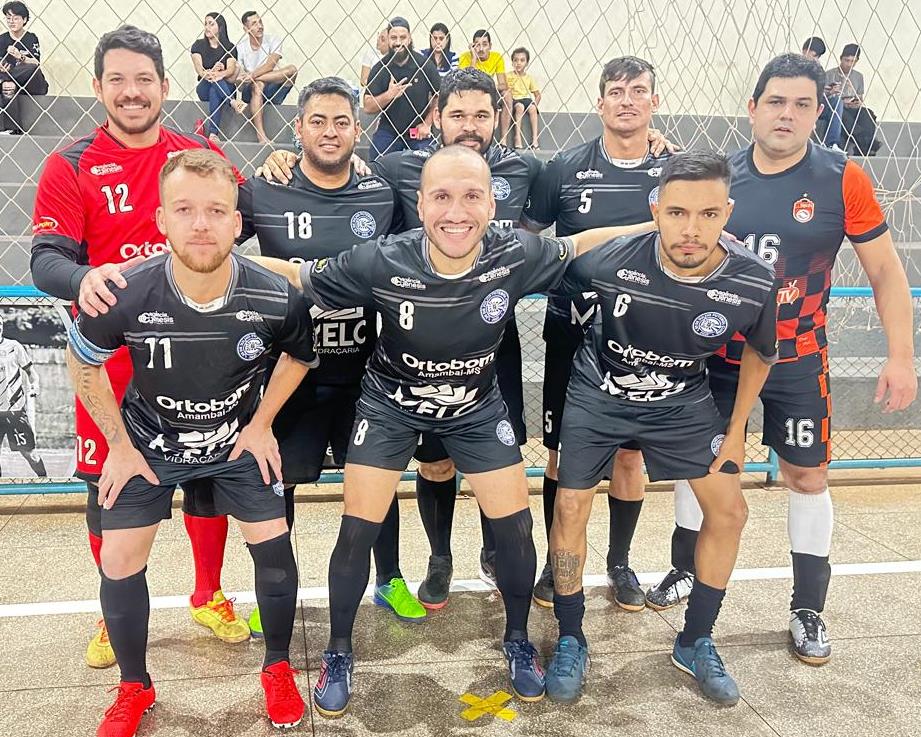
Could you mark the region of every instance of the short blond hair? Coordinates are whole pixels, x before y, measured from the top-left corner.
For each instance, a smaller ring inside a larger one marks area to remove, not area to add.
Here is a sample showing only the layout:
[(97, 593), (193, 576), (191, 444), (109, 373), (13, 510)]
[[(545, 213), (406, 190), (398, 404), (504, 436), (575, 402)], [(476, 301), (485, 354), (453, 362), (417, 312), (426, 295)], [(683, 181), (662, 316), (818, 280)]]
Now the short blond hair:
[(210, 149), (188, 149), (173, 154), (162, 167), (159, 176), (159, 189), (162, 202), (163, 185), (167, 177), (178, 169), (183, 169), (194, 173), (202, 177), (215, 177), (219, 179), (225, 179), (233, 185), (234, 195), (234, 203), (236, 203), (238, 194), (238, 182), (236, 173), (230, 161), (218, 153)]

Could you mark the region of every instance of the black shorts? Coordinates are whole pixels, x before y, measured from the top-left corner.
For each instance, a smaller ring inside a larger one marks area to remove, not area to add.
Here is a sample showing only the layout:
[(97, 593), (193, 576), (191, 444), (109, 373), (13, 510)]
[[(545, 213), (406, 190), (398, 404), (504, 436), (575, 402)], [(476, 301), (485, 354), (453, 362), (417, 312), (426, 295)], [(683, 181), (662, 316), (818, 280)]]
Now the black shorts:
[(650, 481), (702, 478), (706, 476), (722, 441), (727, 423), (710, 395), (697, 402), (658, 406), (654, 403), (628, 403), (605, 396), (599, 389), (577, 374), (570, 383), (560, 436), (559, 487), (574, 489), (594, 489), (610, 468), (616, 451), (632, 441), (642, 452)]
[(282, 471), (285, 484), (313, 483), (318, 480), (323, 468), (343, 468), (355, 415), (355, 405), (361, 393), (360, 386), (354, 385), (343, 386), (302, 384), (279, 412), (273, 425), (273, 431), (279, 444), (282, 460)]
[[(764, 412), (762, 444), (770, 447), (784, 460), (794, 465), (810, 468), (821, 467), (831, 460), (831, 408), (830, 381), (826, 353), (822, 351), (787, 363), (779, 363), (774, 366), (760, 395)], [(731, 408), (737, 388), (739, 372), (737, 366), (712, 357), (708, 362), (710, 389), (719, 405)]]
[[(524, 416), (523, 383), (522, 375), (523, 371), (520, 339), (516, 321), (512, 321), (506, 326), (496, 359), (497, 381), (518, 445), (524, 445), (527, 441), (527, 433)], [(421, 463), (432, 463), (447, 460), (450, 456), (441, 440), (435, 434), (426, 432), (422, 437), (414, 456)]]
[(136, 475), (125, 485), (111, 510), (101, 509), (101, 529), (123, 529), (145, 527), (170, 518), (173, 493), (180, 483), (186, 489), (208, 481), (213, 493), (215, 512), (220, 515), (227, 514), (243, 522), (258, 522), (285, 517), (285, 507), (282, 484), (264, 484), (255, 458), (246, 452), (241, 458), (231, 462), (227, 461), (197, 466), (189, 466), (147, 459), (161, 483), (155, 487), (142, 477)]
[[(583, 342), (583, 336), (576, 335), (570, 325), (562, 325), (548, 313), (544, 328), (545, 352), (544, 356), (543, 405), (543, 446), (549, 450), (558, 451), (560, 443), (560, 430), (573, 361), (575, 354)], [(632, 441), (623, 444), (623, 448), (629, 450), (638, 450), (638, 445)]]
[(533, 99), (529, 97), (525, 98), (519, 98), (513, 99), (513, 106), (520, 104), (523, 106), (525, 113), (534, 103)]
[(510, 466), (520, 462), (522, 457), (507, 410), (500, 396), (495, 392), (495, 396), (485, 400), (482, 405), (460, 417), (434, 421), (430, 418), (411, 414), (394, 406), (387, 400), (364, 394), (357, 404), (355, 420), (347, 457), (347, 462), (392, 470), (404, 470), (417, 449), (421, 433), (431, 434), (441, 443), (459, 471), (465, 474), (486, 472)]
[(2, 445), (3, 439), (7, 440), (11, 451), (30, 452), (37, 446), (33, 429), (29, 422), (26, 410), (21, 410), (0, 412), (0, 445)]

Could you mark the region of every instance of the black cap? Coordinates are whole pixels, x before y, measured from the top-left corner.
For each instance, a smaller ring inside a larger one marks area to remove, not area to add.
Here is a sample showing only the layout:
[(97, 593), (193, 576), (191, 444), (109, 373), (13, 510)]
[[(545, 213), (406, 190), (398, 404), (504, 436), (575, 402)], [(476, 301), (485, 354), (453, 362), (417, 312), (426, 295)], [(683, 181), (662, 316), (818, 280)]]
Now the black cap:
[(388, 30), (396, 27), (400, 27), (404, 28), (409, 31), (410, 27), (408, 21), (404, 17), (396, 16), (391, 18), (388, 24)]

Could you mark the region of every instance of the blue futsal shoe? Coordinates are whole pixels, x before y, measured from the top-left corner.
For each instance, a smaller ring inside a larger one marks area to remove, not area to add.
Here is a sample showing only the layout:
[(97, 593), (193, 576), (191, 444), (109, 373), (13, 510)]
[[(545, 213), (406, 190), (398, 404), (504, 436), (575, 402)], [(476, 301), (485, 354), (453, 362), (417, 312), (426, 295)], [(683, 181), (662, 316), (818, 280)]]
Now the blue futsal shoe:
[(544, 672), (539, 663), (537, 651), (530, 641), (521, 639), (505, 642), (503, 646), (503, 652), (507, 661), (512, 688), (515, 694), (522, 700), (528, 702), (536, 702), (542, 700), (545, 694), (545, 677)]
[(314, 689), (314, 705), (316, 709), (322, 716), (331, 718), (341, 716), (347, 709), (352, 690), (353, 656), (351, 652), (336, 652), (324, 651), (320, 674)]
[(547, 669), (546, 680), (546, 693), (552, 701), (564, 703), (572, 703), (580, 697), (582, 690), (590, 665), (587, 647), (582, 646), (574, 636), (564, 636), (559, 639), (552, 659)]
[(671, 661), (677, 668), (694, 677), (704, 695), (722, 705), (731, 706), (736, 704), (740, 697), (737, 685), (733, 678), (728, 674), (711, 638), (707, 637), (698, 638), (693, 646), (685, 647), (680, 645), (680, 634), (675, 641)]

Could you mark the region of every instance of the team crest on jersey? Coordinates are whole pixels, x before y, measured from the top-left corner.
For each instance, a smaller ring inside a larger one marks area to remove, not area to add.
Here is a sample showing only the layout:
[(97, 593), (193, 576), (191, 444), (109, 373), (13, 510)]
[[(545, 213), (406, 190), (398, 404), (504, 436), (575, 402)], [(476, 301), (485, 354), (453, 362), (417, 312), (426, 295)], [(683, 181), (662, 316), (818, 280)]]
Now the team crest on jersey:
[(58, 230), (59, 224), (55, 218), (48, 216), (41, 216), (38, 220), (32, 227), (33, 234), (37, 234), (44, 231)]
[(798, 284), (798, 278), (784, 283), (783, 287), (779, 288), (777, 294), (777, 300), (778, 304), (793, 304), (798, 300), (801, 294)]
[(516, 443), (516, 439), (513, 427), (508, 420), (503, 419), (497, 424), (496, 431), (497, 437), (501, 443), (507, 446), (514, 446)]
[(500, 321), (505, 315), (508, 309), (510, 302), (509, 294), (505, 290), (497, 289), (488, 294), (483, 300), (480, 307), (480, 313), (483, 320), (489, 324), (494, 324)]
[(355, 235), (361, 238), (370, 238), (374, 235), (376, 228), (376, 221), (372, 214), (366, 211), (358, 211), (353, 214), (350, 221), (350, 225), (352, 230)]
[(655, 186), (649, 193), (648, 197), (648, 201), (650, 205), (657, 205), (659, 197), (659, 186)]
[(505, 200), (511, 195), (511, 186), (505, 178), (497, 176), (493, 176), (491, 179), (491, 184), (493, 195), (496, 200)]
[(702, 337), (713, 338), (721, 335), (726, 332), (728, 325), (728, 321), (726, 317), (720, 313), (711, 311), (702, 313), (695, 318), (692, 324), (692, 328), (695, 333)]
[(722, 445), (725, 438), (725, 434), (717, 434), (711, 441), (710, 447), (712, 452), (714, 456), (718, 456)]
[(142, 324), (173, 324), (175, 319), (163, 312), (146, 312), (141, 314), (137, 318), (138, 322)]
[(263, 352), (265, 348), (263, 341), (256, 333), (247, 333), (239, 339), (237, 346), (237, 352), (240, 358), (246, 361), (251, 361), (259, 357)]
[(793, 218), (800, 223), (807, 223), (813, 219), (815, 207), (815, 203), (805, 196), (795, 202), (793, 206)]
[(90, 168), (90, 172), (94, 175), (99, 176), (103, 176), (116, 173), (123, 171), (123, 167), (119, 164), (113, 162), (99, 165), (95, 165)]

